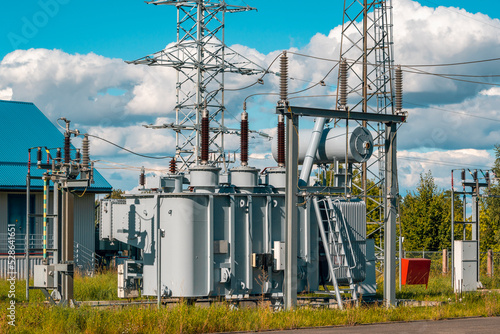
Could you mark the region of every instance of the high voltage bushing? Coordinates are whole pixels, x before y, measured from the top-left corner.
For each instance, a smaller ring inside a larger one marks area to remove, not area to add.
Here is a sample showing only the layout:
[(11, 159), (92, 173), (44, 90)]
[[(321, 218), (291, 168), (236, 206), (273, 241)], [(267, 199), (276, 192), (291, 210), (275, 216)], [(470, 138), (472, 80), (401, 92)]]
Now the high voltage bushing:
[(85, 134), (83, 139), (82, 146), (82, 162), (83, 166), (87, 167), (88, 166), (90, 161), (89, 152), (89, 141), (88, 136), (89, 135)]
[(241, 165), (244, 166), (248, 165), (248, 113), (244, 110), (241, 115), (241, 132), (240, 136), (241, 146)]
[(339, 72), (339, 96), (340, 94), (339, 103), (339, 107), (344, 110), (347, 106), (347, 73), (348, 67), (347, 63), (345, 59), (342, 59), (340, 63)]
[(140, 186), (145, 187), (146, 179), (145, 174), (145, 170), (143, 166), (141, 169), (141, 173), (139, 177), (139, 182)]
[(285, 166), (285, 130), (284, 117), (281, 113), (279, 116), (278, 114), (278, 121), (277, 134), (278, 138), (277, 142), (278, 148), (278, 156), (277, 163), (278, 161), (278, 166), (282, 167)]
[(70, 153), (71, 142), (70, 137), (70, 133), (66, 132), (68, 133), (65, 133), (64, 144), (64, 163), (70, 163), (71, 158)]
[(170, 162), (170, 174), (176, 174), (177, 170), (176, 165), (177, 161), (176, 161), (175, 157), (173, 157)]
[(37, 152), (37, 161), (40, 165), (42, 158), (42, 154), (41, 147), (38, 147)]
[(286, 51), (284, 51), (280, 59), (280, 97), (281, 101), (283, 101), (287, 100), (288, 90), (288, 58), (286, 54)]
[(398, 66), (395, 71), (395, 107), (396, 111), (401, 111), (403, 108), (403, 76), (401, 66)]
[(205, 107), (202, 112), (201, 129), (201, 164), (203, 164), (204, 165), (208, 163), (209, 151), (209, 122), (208, 111)]
[(75, 161), (78, 163), (80, 163), (81, 156), (80, 149), (76, 149)]

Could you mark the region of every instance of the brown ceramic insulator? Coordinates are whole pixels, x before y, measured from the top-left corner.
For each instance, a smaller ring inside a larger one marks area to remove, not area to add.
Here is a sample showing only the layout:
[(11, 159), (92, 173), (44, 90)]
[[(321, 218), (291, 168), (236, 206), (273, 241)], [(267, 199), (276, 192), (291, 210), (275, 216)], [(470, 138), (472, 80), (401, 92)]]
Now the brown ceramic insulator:
[(209, 121), (208, 117), (203, 117), (201, 121), (201, 160), (202, 164), (206, 164), (208, 162), (209, 156)]
[(64, 162), (66, 163), (70, 163), (71, 158), (70, 151), (71, 144), (70, 140), (70, 136), (69, 134), (65, 134), (64, 143)]
[(144, 170), (142, 170), (139, 178), (139, 182), (140, 186), (144, 187), (145, 185), (145, 174)]
[(248, 163), (248, 119), (242, 115), (241, 126), (241, 135), (240, 139), (241, 141), (240, 146), (241, 144), (241, 165), (245, 167)]
[(277, 128), (278, 134), (278, 161), (278, 166), (284, 166), (285, 164), (285, 126), (284, 121), (280, 120), (278, 123), (278, 130)]
[(176, 159), (174, 158), (172, 158), (170, 162), (170, 174), (176, 174), (177, 171), (176, 166)]

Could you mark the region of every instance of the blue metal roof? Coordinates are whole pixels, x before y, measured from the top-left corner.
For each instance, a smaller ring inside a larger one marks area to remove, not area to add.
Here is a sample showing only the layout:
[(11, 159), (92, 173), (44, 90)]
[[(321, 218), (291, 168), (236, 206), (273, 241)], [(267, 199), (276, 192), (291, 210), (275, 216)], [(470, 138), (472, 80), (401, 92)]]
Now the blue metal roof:
[[(21, 190), (26, 189), (26, 180), (28, 156), (28, 149), (33, 147), (44, 146), (50, 148), (63, 147), (64, 136), (33, 103), (8, 101), (0, 100), (0, 190)], [(94, 171), (94, 183), (87, 191), (96, 192), (106, 192), (111, 191), (111, 186), (98, 171)], [(36, 166), (32, 166), (31, 171), (32, 175), (40, 177), (43, 171), (36, 168)], [(42, 186), (41, 180), (32, 180), (32, 184), (35, 189)], [(32, 151), (32, 162), (36, 163), (36, 152)], [(47, 157), (44, 152), (43, 157)]]

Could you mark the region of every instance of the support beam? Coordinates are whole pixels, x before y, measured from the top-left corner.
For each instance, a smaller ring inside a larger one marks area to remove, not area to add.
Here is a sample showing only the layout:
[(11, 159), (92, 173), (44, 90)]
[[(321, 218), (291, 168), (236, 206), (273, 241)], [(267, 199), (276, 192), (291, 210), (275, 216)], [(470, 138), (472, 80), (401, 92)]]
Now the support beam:
[(396, 123), (392, 123), (386, 124), (386, 130), (385, 149), (386, 154), (385, 158), (386, 164), (386, 207), (384, 249), (384, 303), (386, 307), (396, 306), (395, 289), (396, 273), (396, 233), (397, 203), (397, 175), (396, 144)]
[(328, 119), (332, 118), (339, 119), (346, 119), (371, 122), (390, 123), (400, 123), (405, 122), (407, 117), (406, 113), (393, 115), (391, 114), (381, 114), (357, 112), (341, 110), (333, 110), (316, 108), (289, 106), (287, 109), (282, 106), (278, 106), (276, 112), (285, 114), (287, 117), (290, 113), (296, 116), (323, 117)]
[(298, 180), (298, 116), (294, 115), (288, 114), (286, 118), (286, 182), (285, 205), (286, 237), (285, 261), (284, 300), (285, 308), (288, 310), (294, 308), (297, 304), (297, 249), (298, 245), (297, 234), (298, 227), (297, 222), (298, 217), (297, 204)]

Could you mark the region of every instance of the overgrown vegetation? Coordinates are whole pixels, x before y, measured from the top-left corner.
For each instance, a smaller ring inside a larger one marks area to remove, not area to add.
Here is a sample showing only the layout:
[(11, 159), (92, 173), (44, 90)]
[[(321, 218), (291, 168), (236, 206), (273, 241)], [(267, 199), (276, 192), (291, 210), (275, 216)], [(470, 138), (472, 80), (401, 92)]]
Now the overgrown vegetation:
[[(343, 311), (325, 308), (300, 307), (292, 311), (274, 311), (266, 301), (262, 300), (257, 307), (236, 309), (227, 302), (215, 303), (208, 307), (192, 306), (182, 303), (165, 307), (159, 310), (153, 305), (102, 308), (85, 306), (74, 308), (63, 308), (50, 306), (42, 302), (42, 294), (32, 293), (31, 304), (24, 303), (24, 281), (17, 282), (16, 327), (9, 326), (5, 311), (0, 314), (0, 332), (25, 333), (189, 333), (239, 331), (252, 331), (322, 326), (340, 326), (392, 321), (434, 320), (468, 316), (500, 316), (500, 294), (496, 292), (483, 292), (455, 295), (450, 286), (450, 277), (433, 274), (427, 289), (423, 286), (405, 286), (397, 297), (401, 299), (432, 300), (443, 301), (443, 305), (431, 307), (401, 307), (388, 309), (378, 304), (366, 304), (358, 308), (348, 308)], [(91, 278), (75, 277), (75, 296), (77, 300), (116, 299), (116, 272), (105, 272)], [(5, 310), (9, 301), (6, 296), (8, 285), (6, 281), (0, 281), (1, 302), (0, 307)], [(499, 281), (496, 277), (487, 282), (498, 287)]]

